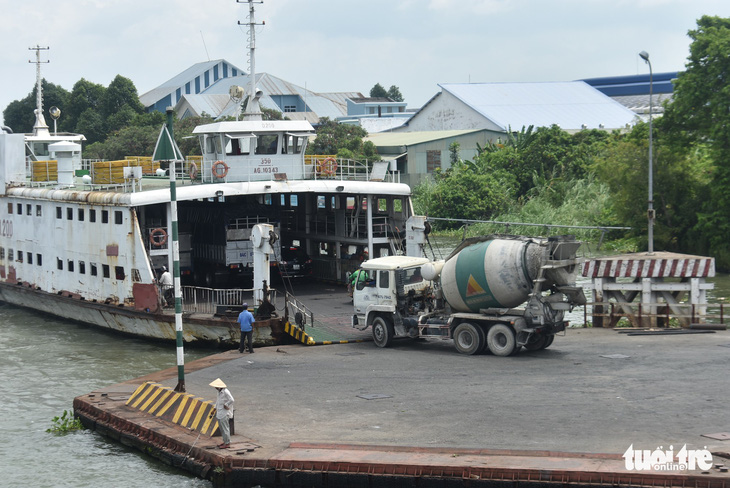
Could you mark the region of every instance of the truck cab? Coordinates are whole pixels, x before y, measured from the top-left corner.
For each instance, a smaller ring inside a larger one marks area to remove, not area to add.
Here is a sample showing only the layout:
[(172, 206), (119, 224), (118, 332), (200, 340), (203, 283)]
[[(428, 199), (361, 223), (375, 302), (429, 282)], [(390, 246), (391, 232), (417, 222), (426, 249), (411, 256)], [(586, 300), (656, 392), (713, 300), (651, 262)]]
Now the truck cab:
[(353, 304), (354, 308), (353, 327), (364, 328), (373, 326), (373, 337), (376, 344), (382, 347), (389, 345), (393, 338), (417, 336), (416, 321), (412, 318), (427, 311), (428, 298), (431, 294), (433, 282), (423, 278), (421, 271), (422, 266), (430, 262), (428, 259), (408, 256), (387, 256), (363, 262), (361, 268), (368, 273), (368, 279), (357, 281), (353, 291)]

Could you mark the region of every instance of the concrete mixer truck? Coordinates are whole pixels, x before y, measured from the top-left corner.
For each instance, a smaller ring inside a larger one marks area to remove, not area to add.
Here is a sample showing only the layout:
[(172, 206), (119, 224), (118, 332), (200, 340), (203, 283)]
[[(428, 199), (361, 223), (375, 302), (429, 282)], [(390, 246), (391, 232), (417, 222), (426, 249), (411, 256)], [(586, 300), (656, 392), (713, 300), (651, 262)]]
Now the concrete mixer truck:
[(572, 236), (559, 236), (547, 238), (531, 238), (522, 236), (494, 235), (468, 239), (462, 242), (445, 260), (436, 261), (410, 256), (388, 256), (365, 261), (362, 267), (367, 276), (358, 280), (353, 291), (354, 312), (351, 325), (362, 330), (371, 327), (374, 343), (380, 347), (388, 347), (395, 338), (439, 337), (453, 340), (458, 352), (472, 355), (486, 350), (497, 356), (509, 356), (524, 348), (531, 351), (547, 348), (553, 341), (556, 333), (564, 331), (567, 323), (563, 315), (575, 306), (587, 303), (582, 289), (575, 286), (575, 272), (580, 261), (575, 254), (581, 243)]

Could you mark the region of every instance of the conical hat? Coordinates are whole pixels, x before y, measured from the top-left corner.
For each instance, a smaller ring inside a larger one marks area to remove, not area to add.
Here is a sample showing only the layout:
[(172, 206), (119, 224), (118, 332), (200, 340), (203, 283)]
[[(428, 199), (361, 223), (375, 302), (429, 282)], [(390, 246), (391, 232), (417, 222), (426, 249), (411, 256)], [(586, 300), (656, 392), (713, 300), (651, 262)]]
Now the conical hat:
[(215, 388), (226, 388), (226, 384), (219, 378), (217, 378), (217, 379), (210, 383), (209, 385)]

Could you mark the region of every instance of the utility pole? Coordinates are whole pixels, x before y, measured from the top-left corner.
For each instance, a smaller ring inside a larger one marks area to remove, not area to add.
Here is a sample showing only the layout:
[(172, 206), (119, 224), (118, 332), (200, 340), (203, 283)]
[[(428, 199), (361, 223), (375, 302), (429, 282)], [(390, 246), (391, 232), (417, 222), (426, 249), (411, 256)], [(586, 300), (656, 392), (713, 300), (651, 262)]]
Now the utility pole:
[(51, 60), (41, 61), (40, 56), (41, 51), (50, 49), (51, 48), (38, 46), (29, 48), (29, 50), (36, 50), (36, 61), (29, 60), (29, 63), (36, 64), (36, 81), (37, 85), (36, 104), (36, 120), (33, 129), (33, 135), (37, 136), (41, 135), (45, 136), (50, 135), (48, 131), (48, 127), (45, 121), (43, 114), (42, 84), (41, 71), (41, 64), (49, 64)]

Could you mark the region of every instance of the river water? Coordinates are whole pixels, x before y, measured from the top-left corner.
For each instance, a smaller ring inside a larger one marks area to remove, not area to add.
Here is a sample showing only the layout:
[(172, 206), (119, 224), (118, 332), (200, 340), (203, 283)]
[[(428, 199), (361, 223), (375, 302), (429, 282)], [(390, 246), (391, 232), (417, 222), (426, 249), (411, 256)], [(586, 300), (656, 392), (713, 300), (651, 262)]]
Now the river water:
[[(44, 432), (52, 425), (52, 418), (72, 409), (73, 398), (99, 388), (173, 366), (176, 362), (174, 344), (151, 343), (102, 331), (74, 323), (60, 320), (5, 304), (0, 304), (0, 486), (68, 487), (131, 486), (180, 487), (210, 487), (210, 483), (183, 474), (135, 451), (110, 441), (93, 432), (85, 431), (56, 435)], [(720, 275), (714, 280), (716, 289), (709, 293), (708, 302), (715, 303), (730, 295), (730, 276)], [(211, 351), (188, 349), (185, 356), (186, 363), (206, 355)], [(582, 312), (570, 319), (573, 324), (582, 324)]]

